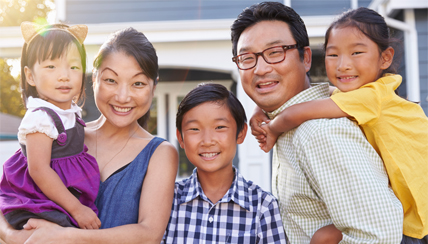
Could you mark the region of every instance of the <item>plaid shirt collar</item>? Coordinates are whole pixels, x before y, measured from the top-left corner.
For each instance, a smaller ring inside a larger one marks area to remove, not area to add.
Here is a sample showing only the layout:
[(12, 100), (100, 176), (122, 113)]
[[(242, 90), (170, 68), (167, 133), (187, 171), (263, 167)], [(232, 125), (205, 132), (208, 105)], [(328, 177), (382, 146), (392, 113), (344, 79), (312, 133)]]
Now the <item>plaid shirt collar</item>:
[[(248, 211), (250, 211), (250, 204), (248, 201), (249, 198), (248, 193), (239, 187), (238, 186), (238, 181), (244, 181), (243, 177), (233, 165), (233, 169), (235, 173), (235, 177), (233, 181), (231, 186), (224, 196), (217, 203), (224, 203), (232, 201)], [(184, 186), (180, 199), (178, 199), (178, 205), (191, 201), (199, 196), (205, 201), (209, 202), (210, 204), (214, 205), (206, 196), (203, 191), (197, 176), (197, 168), (195, 168), (192, 174), (187, 181)]]
[(280, 107), (272, 112), (268, 112), (266, 113), (270, 119), (274, 119), (279, 113), (288, 107), (297, 104), (309, 101), (328, 97), (329, 95), (329, 87), (328, 83), (324, 82), (323, 83), (311, 84), (313, 85), (309, 88), (299, 93), (290, 99)]

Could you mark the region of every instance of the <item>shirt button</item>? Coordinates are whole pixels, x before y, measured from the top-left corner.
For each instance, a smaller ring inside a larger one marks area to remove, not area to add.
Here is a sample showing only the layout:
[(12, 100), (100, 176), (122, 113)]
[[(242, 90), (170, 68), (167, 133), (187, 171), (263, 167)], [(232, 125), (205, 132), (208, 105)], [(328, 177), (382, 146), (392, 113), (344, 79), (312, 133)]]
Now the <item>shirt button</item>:
[(209, 217), (209, 222), (212, 223), (213, 221), (213, 217)]

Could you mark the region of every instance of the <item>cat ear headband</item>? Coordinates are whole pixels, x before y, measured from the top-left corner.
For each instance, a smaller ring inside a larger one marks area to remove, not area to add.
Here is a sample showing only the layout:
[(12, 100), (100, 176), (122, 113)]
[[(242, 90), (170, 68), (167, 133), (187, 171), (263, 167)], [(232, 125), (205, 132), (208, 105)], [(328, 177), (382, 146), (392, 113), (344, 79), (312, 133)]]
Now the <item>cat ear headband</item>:
[(54, 30), (58, 30), (66, 32), (73, 36), (80, 44), (83, 44), (88, 32), (88, 27), (85, 25), (76, 25), (66, 28), (66, 29), (54, 27), (50, 28), (46, 28), (45, 29), (46, 25), (40, 25), (30, 22), (22, 22), (21, 27), (21, 31), (25, 41), (27, 45), (39, 34), (45, 31)]

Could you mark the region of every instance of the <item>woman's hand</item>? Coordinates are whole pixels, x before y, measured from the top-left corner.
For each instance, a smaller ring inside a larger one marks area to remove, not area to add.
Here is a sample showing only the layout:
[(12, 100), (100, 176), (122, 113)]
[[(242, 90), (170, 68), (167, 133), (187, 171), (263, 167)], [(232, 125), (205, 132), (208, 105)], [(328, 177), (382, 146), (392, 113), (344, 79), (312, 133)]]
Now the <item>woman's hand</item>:
[(16, 244), (22, 244), (30, 237), (34, 230), (17, 230), (12, 227), (7, 221), (4, 216), (2, 212), (0, 210), (0, 241), (1, 243)]
[(66, 243), (66, 229), (54, 223), (41, 219), (29, 219), (26, 225), (24, 225), (24, 230), (29, 230), (34, 231), (24, 244), (51, 244)]
[[(5, 243), (10, 244), (24, 244), (27, 239), (31, 236), (34, 231), (35, 230), (13, 230), (13, 233), (10, 234), (11, 238), (6, 239), (7, 242)], [(3, 243), (2, 241), (1, 243)]]

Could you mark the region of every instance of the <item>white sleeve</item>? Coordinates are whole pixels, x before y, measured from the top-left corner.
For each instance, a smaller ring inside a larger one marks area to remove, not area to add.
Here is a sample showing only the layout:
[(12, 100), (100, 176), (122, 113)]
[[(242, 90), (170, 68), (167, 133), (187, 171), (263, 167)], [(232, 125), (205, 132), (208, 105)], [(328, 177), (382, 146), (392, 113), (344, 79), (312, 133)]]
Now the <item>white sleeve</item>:
[(28, 110), (22, 120), (18, 130), (18, 139), (21, 144), (26, 145), (26, 135), (29, 134), (38, 132), (39, 133), (44, 133), (49, 137), (55, 140), (58, 136), (58, 132), (52, 119), (44, 110), (38, 110), (33, 112)]

